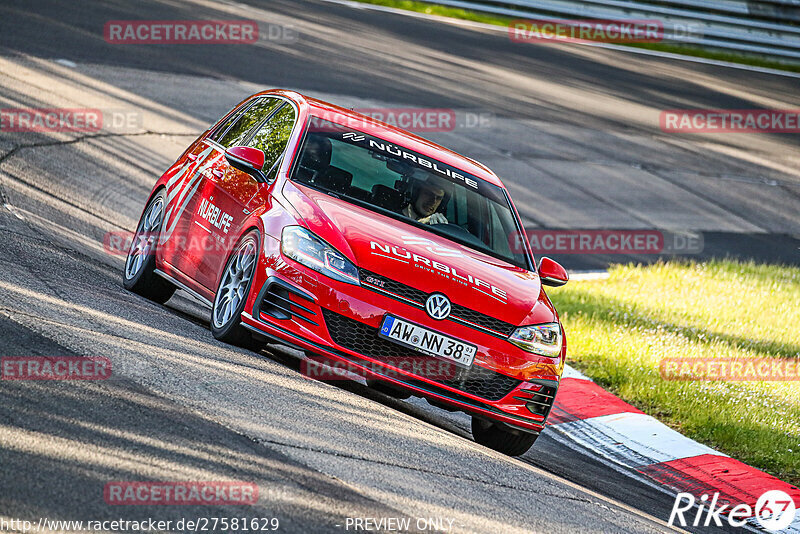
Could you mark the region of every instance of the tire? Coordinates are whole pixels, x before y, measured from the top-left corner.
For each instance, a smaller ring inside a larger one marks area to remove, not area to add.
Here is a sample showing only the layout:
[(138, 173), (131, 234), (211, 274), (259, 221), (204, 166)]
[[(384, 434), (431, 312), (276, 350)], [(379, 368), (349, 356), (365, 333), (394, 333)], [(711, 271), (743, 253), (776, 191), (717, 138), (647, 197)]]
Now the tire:
[(520, 456), (530, 449), (538, 437), (538, 434), (525, 432), (509, 428), (497, 423), (478, 418), (473, 416), (472, 421), (472, 434), (476, 442), (489, 448), (510, 456)]
[(164, 303), (170, 299), (176, 290), (175, 286), (155, 273), (155, 254), (163, 222), (163, 214), (165, 202), (165, 194), (164, 189), (160, 189), (151, 199), (144, 211), (136, 230), (126, 261), (123, 273), (123, 286), (128, 290), (160, 304)]
[(211, 326), (212, 335), (219, 340), (230, 344), (249, 347), (252, 343), (252, 337), (249, 331), (241, 325), (241, 316), (252, 284), (260, 249), (259, 233), (254, 230), (244, 235), (225, 264), (216, 293), (212, 309)]

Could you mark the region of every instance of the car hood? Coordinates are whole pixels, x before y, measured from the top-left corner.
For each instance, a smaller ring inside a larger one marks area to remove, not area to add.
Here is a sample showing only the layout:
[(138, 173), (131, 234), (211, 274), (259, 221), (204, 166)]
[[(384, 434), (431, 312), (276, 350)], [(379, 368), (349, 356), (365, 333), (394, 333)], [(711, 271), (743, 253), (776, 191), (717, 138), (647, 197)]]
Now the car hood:
[[(512, 265), (435, 234), (293, 182), (287, 182), (282, 193), (297, 210), (303, 223), (311, 230), (350, 258), (360, 268), (362, 281), (369, 282), (365, 277), (373, 273), (426, 293), (443, 293), (454, 303), (516, 325), (550, 322), (555, 320), (555, 312), (542, 290), (540, 279), (536, 273)], [(384, 289), (392, 290), (387, 284)]]

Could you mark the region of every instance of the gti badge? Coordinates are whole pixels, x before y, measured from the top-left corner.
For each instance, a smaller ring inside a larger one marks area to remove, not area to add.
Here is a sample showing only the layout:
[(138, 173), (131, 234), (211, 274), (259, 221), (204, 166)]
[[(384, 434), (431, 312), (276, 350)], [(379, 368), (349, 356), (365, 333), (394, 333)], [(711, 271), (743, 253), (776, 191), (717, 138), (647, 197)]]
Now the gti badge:
[(430, 317), (436, 320), (441, 320), (445, 319), (450, 315), (451, 309), (451, 302), (444, 294), (435, 293), (430, 295), (426, 301), (425, 307), (426, 311)]

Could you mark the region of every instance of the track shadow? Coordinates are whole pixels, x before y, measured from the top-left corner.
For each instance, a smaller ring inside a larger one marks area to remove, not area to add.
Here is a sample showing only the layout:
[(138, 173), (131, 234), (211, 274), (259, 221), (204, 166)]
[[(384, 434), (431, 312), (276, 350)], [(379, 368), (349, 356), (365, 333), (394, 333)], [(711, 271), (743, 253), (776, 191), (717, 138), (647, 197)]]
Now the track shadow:
[[(176, 520), (203, 517), (237, 517), (247, 519), (278, 517), (281, 532), (338, 532), (347, 515), (396, 514), (393, 510), (367, 498), (327, 476), (310, 469), (269, 448), (152, 393), (130, 381), (117, 379), (111, 382), (0, 381), (3, 398), (0, 414), (2, 430), (0, 453), (0, 484), (15, 491), (0, 492), (0, 507), (34, 523), (41, 517), (64, 520)], [(123, 506), (106, 504), (103, 494), (105, 484), (112, 481), (215, 481), (253, 482), (260, 488), (257, 505), (162, 506), (154, 505)], [(0, 336), (4, 341), (3, 356), (74, 356), (70, 351), (4, 317), (0, 317)]]

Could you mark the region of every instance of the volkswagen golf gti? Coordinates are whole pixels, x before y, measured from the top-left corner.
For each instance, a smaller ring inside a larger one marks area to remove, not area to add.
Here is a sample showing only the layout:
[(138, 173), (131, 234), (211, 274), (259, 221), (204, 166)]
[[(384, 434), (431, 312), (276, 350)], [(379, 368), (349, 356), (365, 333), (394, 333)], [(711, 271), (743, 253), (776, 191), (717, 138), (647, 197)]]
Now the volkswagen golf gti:
[(437, 407), (471, 414), (474, 440), (511, 456), (527, 452), (543, 428), (558, 390), (566, 354), (565, 331), (543, 287), (567, 283), (567, 271), (546, 257), (536, 265), (518, 214), (501, 180), (484, 165), (412, 134), (357, 113), (290, 91), (271, 89), (246, 99), (192, 143), (156, 183), (141, 216), (124, 268), (124, 287), (156, 302), (165, 303), (179, 287), (210, 307), (212, 335), (228, 343), (279, 342), (303, 350), (307, 359), (328, 366), (342, 365), (364, 377), (372, 387), (399, 398), (421, 396)]

